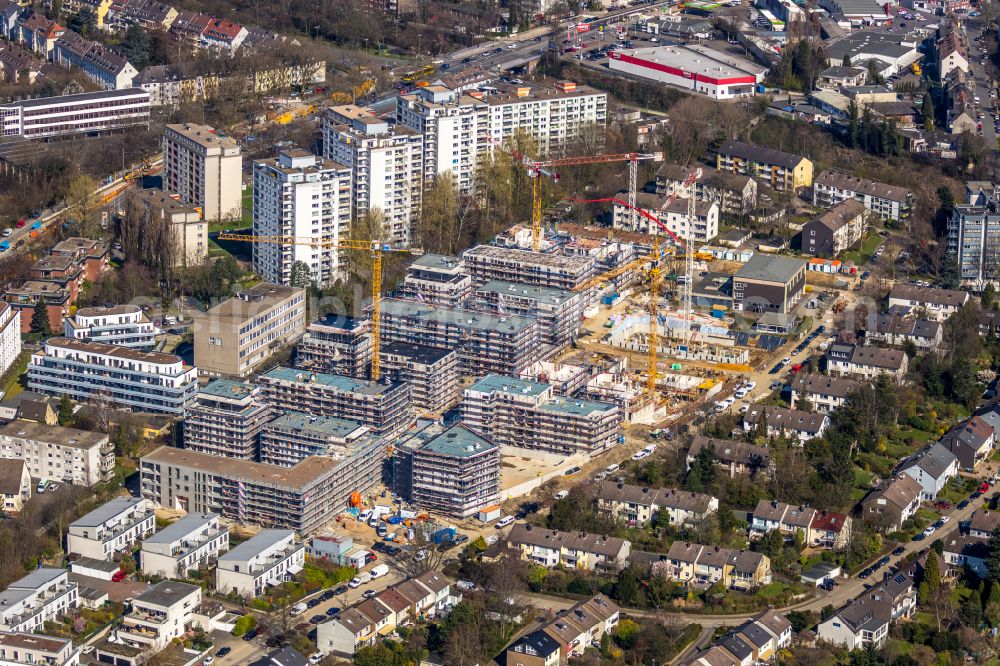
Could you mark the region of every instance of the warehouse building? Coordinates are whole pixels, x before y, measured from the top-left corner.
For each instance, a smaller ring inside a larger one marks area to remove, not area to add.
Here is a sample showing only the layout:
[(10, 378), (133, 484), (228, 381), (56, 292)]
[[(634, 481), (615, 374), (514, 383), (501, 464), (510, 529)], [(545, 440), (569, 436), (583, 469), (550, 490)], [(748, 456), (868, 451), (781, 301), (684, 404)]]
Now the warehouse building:
[(500, 502), (500, 448), (497, 444), (460, 423), (447, 428), (435, 423), (414, 432), (410, 432), (394, 442), (392, 463), (394, 492), (403, 496), (419, 507), (445, 516), (460, 519), (475, 515), (480, 509)]
[(393, 437), (400, 434), (409, 426), (412, 419), (412, 411), (409, 386), (400, 382), (382, 383), (331, 374), (310, 372), (287, 367), (276, 367), (259, 376), (258, 382), (264, 387), (265, 399), (275, 410), (307, 412), (316, 416), (333, 417), (357, 421), (369, 427), (373, 435), (380, 437)]
[(183, 439), (185, 448), (198, 452), (246, 460), (256, 460), (261, 427), (273, 416), (269, 406), (262, 400), (262, 388), (250, 384), (221, 379), (215, 379), (200, 389), (183, 425)]
[(516, 374), (540, 358), (540, 325), (537, 319), (514, 315), (502, 316), (469, 310), (429, 306), (416, 301), (385, 299), (381, 305), (381, 339), (385, 342), (399, 342), (457, 351), (460, 371), (465, 375), (480, 376), (492, 373)]
[(366, 494), (372, 491), (380, 480), (384, 455), (384, 443), (363, 438), (351, 453), (339, 460), (318, 456), (309, 457), (290, 468), (220, 457), (171, 447), (160, 447), (140, 460), (141, 490), (143, 497), (163, 507), (190, 512), (217, 513), (227, 520), (265, 527), (288, 529), (304, 535), (323, 528), (341, 511), (347, 508), (351, 494), (355, 492)]
[(540, 450), (567, 456), (580, 453), (593, 454), (601, 452), (619, 443), (623, 437), (621, 425), (623, 419), (619, 405), (576, 398), (556, 396), (551, 385), (509, 376), (489, 375), (465, 390), (460, 408), (462, 421), (475, 431), (503, 446)]
[(609, 56), (609, 66), (611, 70), (671, 85), (685, 90), (702, 94), (712, 99), (721, 100), (754, 96), (756, 84), (763, 81), (767, 68), (741, 58), (699, 45), (673, 45), (610, 51)]

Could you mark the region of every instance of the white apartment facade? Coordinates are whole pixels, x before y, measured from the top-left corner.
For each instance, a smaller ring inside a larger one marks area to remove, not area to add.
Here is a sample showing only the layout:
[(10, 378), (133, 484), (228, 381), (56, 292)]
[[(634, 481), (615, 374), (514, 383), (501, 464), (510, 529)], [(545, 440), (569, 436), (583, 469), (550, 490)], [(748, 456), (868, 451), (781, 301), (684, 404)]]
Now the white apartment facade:
[(216, 589), (222, 593), (234, 592), (245, 597), (255, 597), (261, 594), (266, 588), (289, 579), (304, 568), (305, 546), (296, 540), (295, 533), (290, 530), (265, 529), (260, 531), (257, 535), (218, 558)]
[(21, 312), (3, 301), (0, 305), (0, 375), (14, 364), (22, 350), (21, 331)]
[(155, 585), (133, 599), (130, 611), (122, 618), (122, 624), (114, 631), (119, 643), (150, 652), (157, 652), (167, 646), (172, 640), (185, 634), (196, 610), (202, 602), (202, 587), (174, 581), (165, 581)]
[[(255, 161), (253, 167), (254, 196), (253, 229), (256, 236), (276, 235), (319, 238), (333, 242), (349, 237), (352, 210), (351, 169), (300, 149), (280, 151), (278, 158)], [(303, 262), (309, 266), (312, 281), (320, 285), (326, 285), (343, 276), (342, 251), (336, 247), (286, 243), (255, 243), (252, 248), (254, 269), (265, 281), (285, 285), (291, 285), (293, 264)]]
[(122, 497), (108, 502), (70, 524), (67, 530), (67, 551), (98, 560), (111, 561), (116, 553), (128, 551), (142, 540), (155, 532), (155, 515), (148, 501), (142, 498)]
[[(652, 206), (641, 201), (639, 205), (647, 214), (657, 220), (638, 214), (633, 215), (633, 210), (615, 202), (613, 210), (613, 224), (615, 228), (655, 235), (661, 235), (666, 233), (665, 229), (683, 241), (688, 233), (688, 202), (686, 198), (677, 197), (672, 204), (666, 205), (666, 201), (652, 195), (646, 195), (641, 198), (656, 199)], [(720, 210), (719, 204), (714, 201), (698, 200), (695, 205), (695, 214), (690, 226), (691, 241), (695, 243), (708, 243), (718, 235)], [(637, 226), (633, 228), (633, 219)]]
[(86, 402), (100, 395), (121, 409), (178, 415), (183, 414), (197, 395), (197, 369), (186, 365), (179, 356), (155, 352), (146, 352), (113, 345), (57, 337), (45, 341), (43, 350), (32, 355), (28, 369), (28, 385), (30, 389), (56, 397), (66, 395), (79, 402)]
[(45, 567), (33, 571), (10, 585), (0, 595), (0, 630), (15, 633), (31, 633), (43, 629), (44, 623), (77, 608), (79, 602), (78, 585), (68, 580), (69, 570)]
[(189, 570), (196, 569), (229, 549), (229, 528), (220, 525), (220, 515), (213, 513), (189, 513), (171, 525), (144, 540), (141, 547), (141, 569), (144, 574), (166, 578), (185, 577)]
[(139, 306), (126, 304), (112, 307), (88, 307), (78, 309), (74, 315), (64, 320), (64, 336), (68, 338), (98, 342), (132, 348), (150, 350), (155, 346), (156, 336), (161, 332), (147, 317)]
[(322, 117), (324, 158), (349, 167), (351, 171), (354, 217), (358, 218), (377, 208), (384, 217), (384, 240), (396, 245), (409, 246), (420, 215), (424, 169), (423, 136), (406, 127), (390, 127), (389, 123), (365, 109), (353, 106), (337, 106), (328, 110)]
[(110, 479), (115, 465), (114, 447), (106, 434), (19, 419), (17, 419), (0, 427), (0, 458), (23, 460), (32, 477), (90, 487)]
[(242, 157), (240, 147), (234, 139), (217, 135), (215, 130), (208, 126), (189, 124), (166, 125), (163, 137), (163, 190), (178, 193), (182, 202), (202, 207), (203, 220), (210, 222), (240, 218), (242, 209)]
[(23, 666), (34, 665), (57, 666), (77, 666), (80, 662), (81, 650), (73, 645), (70, 639), (61, 638), (36, 634), (5, 632), (0, 632), (0, 666)]

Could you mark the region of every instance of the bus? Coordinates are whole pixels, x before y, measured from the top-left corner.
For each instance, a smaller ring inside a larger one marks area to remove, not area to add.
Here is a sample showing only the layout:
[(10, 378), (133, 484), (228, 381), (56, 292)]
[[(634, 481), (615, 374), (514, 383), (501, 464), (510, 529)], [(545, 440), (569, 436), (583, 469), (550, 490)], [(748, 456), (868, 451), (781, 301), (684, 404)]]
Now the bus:
[(434, 74), (436, 70), (436, 65), (430, 64), (420, 69), (409, 72), (405, 74), (401, 78), (402, 82), (407, 83), (412, 83), (417, 80)]

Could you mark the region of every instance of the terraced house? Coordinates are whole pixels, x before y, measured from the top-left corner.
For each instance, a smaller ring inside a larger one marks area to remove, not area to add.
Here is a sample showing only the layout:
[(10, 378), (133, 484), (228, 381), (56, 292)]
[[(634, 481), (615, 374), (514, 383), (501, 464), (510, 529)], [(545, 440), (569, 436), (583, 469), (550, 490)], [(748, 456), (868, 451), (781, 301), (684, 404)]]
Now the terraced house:
[(655, 519), (658, 524), (680, 525), (699, 522), (712, 512), (718, 510), (718, 499), (706, 494), (667, 488), (651, 488), (604, 481), (599, 484), (596, 493), (598, 510), (625, 521), (632, 525), (643, 526)]
[(551, 568), (561, 564), (569, 568), (598, 569), (616, 571), (624, 567), (631, 548), (630, 542), (619, 538), (585, 533), (574, 533), (538, 528), (529, 524), (515, 523), (508, 537), (508, 544), (520, 551), (522, 559)]
[(726, 588), (749, 590), (770, 583), (772, 577), (770, 559), (765, 555), (747, 550), (739, 550), (680, 541), (675, 541), (667, 553), (665, 575), (671, 580), (701, 588), (706, 588), (721, 582)]

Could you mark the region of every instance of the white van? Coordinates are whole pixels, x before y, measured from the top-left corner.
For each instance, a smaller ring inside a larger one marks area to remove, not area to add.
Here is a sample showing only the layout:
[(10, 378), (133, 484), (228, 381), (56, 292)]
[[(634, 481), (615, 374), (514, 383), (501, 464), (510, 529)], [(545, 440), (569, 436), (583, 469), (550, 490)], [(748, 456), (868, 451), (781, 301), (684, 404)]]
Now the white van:
[(611, 464), (605, 468), (606, 470), (609, 474), (613, 473), (619, 469), (619, 465), (617, 464)]
[(366, 572), (361, 572), (348, 583), (349, 587), (353, 589), (361, 586), (367, 583), (371, 580), (371, 575)]
[(367, 509), (363, 511), (358, 515), (358, 521), (367, 523), (372, 515), (372, 509)]
[(389, 572), (389, 567), (385, 564), (381, 564), (372, 568), (369, 573), (371, 579), (375, 579), (385, 575)]
[(307, 604), (303, 603), (296, 603), (291, 609), (291, 613), (294, 615), (299, 615), (305, 612), (308, 608)]
[(554, 499), (559, 500), (561, 500), (567, 497), (569, 493), (567, 490), (560, 490), (554, 495)]

